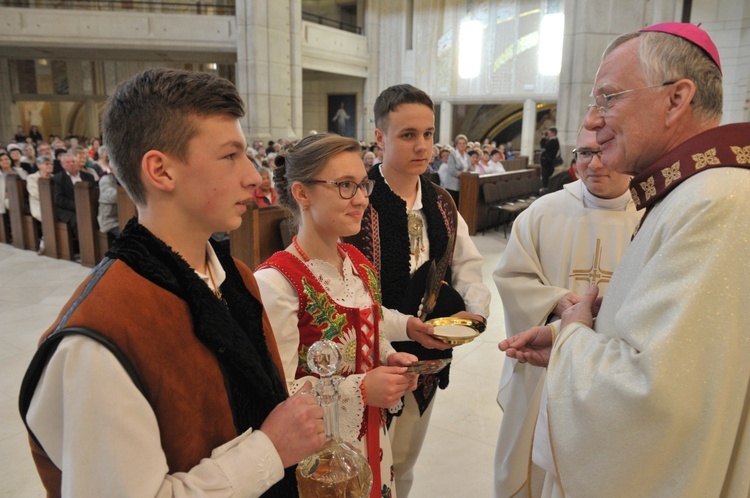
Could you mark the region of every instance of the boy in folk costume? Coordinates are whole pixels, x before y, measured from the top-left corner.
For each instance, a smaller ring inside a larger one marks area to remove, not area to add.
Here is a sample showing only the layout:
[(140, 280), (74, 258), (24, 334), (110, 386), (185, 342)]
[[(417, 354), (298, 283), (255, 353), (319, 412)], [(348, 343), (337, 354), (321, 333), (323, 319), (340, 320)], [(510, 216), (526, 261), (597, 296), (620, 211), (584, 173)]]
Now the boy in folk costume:
[(119, 85), (108, 102), (102, 121), (103, 133), (116, 175), (138, 208), (138, 219), (131, 220), (98, 266), (80, 286), (45, 336), (24, 380), (18, 403), (29, 432), (35, 462), (49, 496), (257, 496), (285, 498), (297, 495), (295, 464), (321, 447), (324, 441), (323, 411), (310, 394), (287, 395), (276, 344), (251, 270), (209, 242), (212, 232), (237, 229), (251, 193), (261, 179), (244, 153), (246, 144), (239, 120), (244, 114), (243, 103), (231, 82), (209, 74), (152, 68)]
[[(483, 259), (470, 239), (467, 226), (448, 192), (422, 177), (430, 159), (433, 144), (434, 122), (434, 106), (428, 95), (411, 85), (397, 85), (384, 90), (375, 102), (376, 139), (384, 154), (383, 163), (370, 171), (368, 177), (376, 182), (369, 205), (363, 216), (361, 232), (348, 240), (360, 249), (373, 264), (380, 277), (384, 306), (412, 315), (419, 315), (430, 260), (445, 258), (450, 262), (442, 279), (449, 284), (442, 286), (436, 310), (426, 318), (452, 315), (485, 322), (489, 313), (490, 291), (483, 283), (481, 271)], [(418, 389), (405, 395), (403, 412), (393, 420), (390, 430), (393, 452), (397, 492), (402, 498), (408, 495), (413, 479), (413, 467), (424, 440), (437, 387), (447, 388), (449, 371), (447, 367), (438, 374), (420, 375)], [(421, 360), (450, 357), (450, 348), (436, 339), (428, 337), (418, 344), (411, 342), (394, 342), (395, 350), (411, 352)]]

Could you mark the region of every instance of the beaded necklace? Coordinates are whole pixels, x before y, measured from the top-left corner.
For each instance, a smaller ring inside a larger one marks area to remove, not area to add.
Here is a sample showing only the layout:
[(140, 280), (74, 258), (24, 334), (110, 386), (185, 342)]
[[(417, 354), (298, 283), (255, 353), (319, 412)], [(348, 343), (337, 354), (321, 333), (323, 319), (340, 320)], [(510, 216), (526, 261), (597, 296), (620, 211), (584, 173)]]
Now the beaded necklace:
[[(298, 243), (296, 234), (292, 240), (293, 245), (295, 249), (301, 256), (304, 262), (310, 262), (310, 259)], [(343, 260), (346, 256), (340, 244), (337, 243), (337, 249), (339, 254)]]

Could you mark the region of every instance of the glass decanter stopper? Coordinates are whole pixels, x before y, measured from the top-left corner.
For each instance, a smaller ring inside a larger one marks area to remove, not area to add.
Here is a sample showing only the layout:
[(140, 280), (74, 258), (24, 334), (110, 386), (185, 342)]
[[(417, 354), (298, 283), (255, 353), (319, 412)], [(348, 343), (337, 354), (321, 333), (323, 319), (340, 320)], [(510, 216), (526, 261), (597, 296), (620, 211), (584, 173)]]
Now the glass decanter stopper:
[(314, 391), (319, 403), (323, 407), (327, 441), (321, 449), (298, 464), (296, 473), (300, 498), (368, 498), (373, 482), (372, 471), (366, 458), (350, 444), (341, 440), (339, 436), (338, 417), (338, 383), (342, 377), (333, 377), (338, 370), (342, 360), (340, 351), (334, 342), (327, 340), (322, 340), (314, 343), (308, 350), (307, 359), (310, 370), (321, 377)]

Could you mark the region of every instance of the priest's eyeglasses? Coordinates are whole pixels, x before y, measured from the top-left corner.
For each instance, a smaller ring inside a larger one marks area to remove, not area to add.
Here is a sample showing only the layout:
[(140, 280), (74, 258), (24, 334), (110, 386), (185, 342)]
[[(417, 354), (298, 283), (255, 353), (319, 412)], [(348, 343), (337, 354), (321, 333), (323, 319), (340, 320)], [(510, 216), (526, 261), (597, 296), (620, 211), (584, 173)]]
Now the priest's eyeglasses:
[(323, 183), (337, 186), (339, 195), (343, 199), (352, 199), (360, 188), (365, 196), (365, 197), (369, 197), (373, 191), (375, 182), (376, 181), (368, 179), (360, 183), (348, 180), (339, 181), (321, 180), (309, 180), (309, 183)]
[(600, 116), (605, 115), (612, 106), (614, 98), (622, 95), (646, 89), (656, 88), (671, 85), (675, 83), (675, 81), (670, 81), (660, 84), (654, 85), (621, 91), (619, 92), (608, 94), (602, 94), (595, 96), (595, 104), (589, 104), (587, 108), (594, 108)]
[(594, 156), (597, 156), (601, 161), (602, 152), (601, 150), (581, 149), (574, 149), (573, 153), (575, 156), (576, 162), (582, 164), (587, 164), (592, 161)]

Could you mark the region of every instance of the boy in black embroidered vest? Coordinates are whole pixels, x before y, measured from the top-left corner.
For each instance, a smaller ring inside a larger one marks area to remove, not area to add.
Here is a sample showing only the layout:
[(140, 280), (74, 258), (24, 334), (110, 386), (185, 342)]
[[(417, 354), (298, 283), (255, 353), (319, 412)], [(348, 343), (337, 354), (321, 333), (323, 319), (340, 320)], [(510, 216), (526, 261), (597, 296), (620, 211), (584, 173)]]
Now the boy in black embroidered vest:
[(114, 172), (138, 208), (138, 219), (132, 219), (99, 265), (81, 285), (46, 334), (24, 380), (18, 404), (29, 431), (35, 462), (49, 496), (192, 496), (213, 493), (237, 496), (296, 497), (295, 464), (324, 444), (323, 412), (309, 393), (288, 398), (275, 341), (251, 270), (208, 242), (213, 232), (237, 229), (252, 192), (261, 179), (245, 154), (246, 144), (239, 120), (244, 114), (243, 103), (231, 82), (209, 74), (152, 68), (117, 86), (102, 116), (102, 127)]
[[(455, 315), (485, 322), (489, 313), (490, 291), (483, 283), (481, 271), (483, 259), (470, 239), (467, 226), (447, 192), (422, 177), (431, 158), (434, 128), (434, 105), (427, 94), (411, 85), (397, 85), (384, 90), (375, 102), (376, 139), (384, 154), (383, 163), (370, 171), (369, 176), (376, 184), (362, 222), (362, 232), (350, 239), (373, 263), (381, 278), (383, 306), (416, 315), (425, 289), (426, 275), (430, 260), (438, 260), (447, 252), (451, 262), (443, 280), (451, 285), (443, 285), (437, 307), (428, 318)], [(422, 445), (431, 413), (432, 401), (438, 386), (445, 388), (448, 383), (448, 367), (437, 375), (421, 375), (417, 390), (405, 395), (403, 413), (393, 420), (390, 432), (393, 450), (397, 495), (402, 498), (407, 497), (413, 481), (413, 467)], [(450, 356), (449, 346), (428, 335), (413, 338), (419, 342), (393, 342), (395, 349), (413, 353), (422, 360)], [(455, 246), (449, 246), (449, 240), (455, 240)]]

